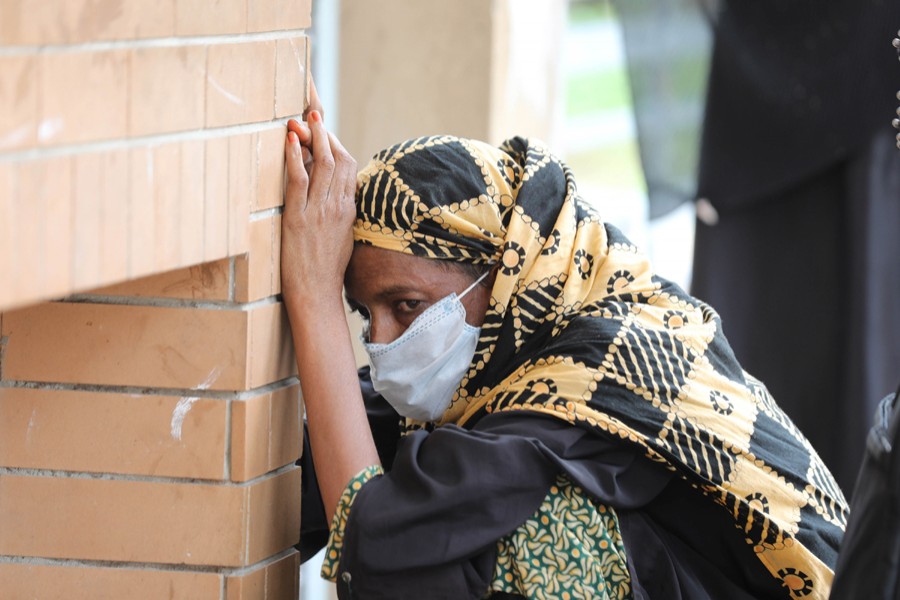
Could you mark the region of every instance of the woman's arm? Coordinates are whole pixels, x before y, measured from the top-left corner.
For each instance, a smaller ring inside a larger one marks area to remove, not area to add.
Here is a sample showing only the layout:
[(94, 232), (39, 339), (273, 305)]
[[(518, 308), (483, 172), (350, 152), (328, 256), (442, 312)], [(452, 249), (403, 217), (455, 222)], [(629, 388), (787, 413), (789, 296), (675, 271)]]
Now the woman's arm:
[(282, 290), (291, 326), (315, 466), (326, 514), (333, 514), (343, 489), (353, 476), (368, 466), (380, 464), (368, 425), (361, 395), (342, 297), (343, 276), (352, 251), (352, 225), (355, 215), (356, 164), (334, 135), (327, 133), (319, 110), (310, 110), (307, 127), (295, 121), (289, 121), (285, 152), (287, 179), (282, 229)]

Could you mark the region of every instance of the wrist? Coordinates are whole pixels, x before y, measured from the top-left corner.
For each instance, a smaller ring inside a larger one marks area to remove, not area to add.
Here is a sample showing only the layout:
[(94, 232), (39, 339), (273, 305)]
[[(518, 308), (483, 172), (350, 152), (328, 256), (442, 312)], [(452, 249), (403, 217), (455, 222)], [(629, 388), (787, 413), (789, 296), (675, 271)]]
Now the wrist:
[(295, 336), (313, 333), (329, 333), (334, 335), (341, 331), (347, 330), (346, 311), (341, 292), (327, 294), (318, 292), (313, 294), (308, 293), (284, 294), (284, 302), (290, 323)]

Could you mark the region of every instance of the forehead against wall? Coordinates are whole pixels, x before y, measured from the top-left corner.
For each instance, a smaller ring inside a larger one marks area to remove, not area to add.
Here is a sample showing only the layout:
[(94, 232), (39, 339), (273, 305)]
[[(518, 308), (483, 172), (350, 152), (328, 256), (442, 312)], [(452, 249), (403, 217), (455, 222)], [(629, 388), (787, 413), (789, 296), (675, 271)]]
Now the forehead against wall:
[(21, 598), (163, 597), (201, 599), (297, 598), (300, 470), (294, 466), (301, 446), (299, 387), (280, 292), (279, 261), (284, 122), (306, 107), (311, 0), (3, 0), (0, 4), (0, 597)]

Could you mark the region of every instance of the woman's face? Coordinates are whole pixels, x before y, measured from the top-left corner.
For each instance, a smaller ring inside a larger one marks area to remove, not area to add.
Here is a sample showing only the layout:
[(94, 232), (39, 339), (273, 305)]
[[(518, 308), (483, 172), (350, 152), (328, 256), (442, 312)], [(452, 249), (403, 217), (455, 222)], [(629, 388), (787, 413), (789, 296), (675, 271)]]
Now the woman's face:
[[(370, 246), (357, 244), (354, 248), (345, 276), (345, 286), (348, 303), (368, 321), (368, 341), (374, 343), (389, 343), (398, 338), (425, 309), (452, 293), (460, 294), (475, 281), (469, 274), (461, 270), (443, 265), (434, 260)], [(479, 284), (460, 300), (466, 309), (466, 320), (469, 325), (481, 327), (489, 302), (490, 288)]]

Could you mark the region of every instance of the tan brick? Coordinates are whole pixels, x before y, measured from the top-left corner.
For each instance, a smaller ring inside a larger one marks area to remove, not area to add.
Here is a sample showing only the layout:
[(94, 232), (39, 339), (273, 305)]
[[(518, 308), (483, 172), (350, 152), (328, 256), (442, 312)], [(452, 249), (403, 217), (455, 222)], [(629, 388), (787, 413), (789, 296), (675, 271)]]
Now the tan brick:
[(266, 567), (266, 600), (294, 599), (300, 597), (299, 583), (300, 558), (299, 553), (291, 553), (291, 554)]
[[(129, 275), (134, 278), (204, 261), (205, 226), (226, 241), (227, 229), (216, 231), (214, 225), (227, 228), (227, 224), (221, 221), (207, 222), (204, 191), (205, 143), (200, 141), (177, 142), (146, 148), (137, 148), (131, 151), (130, 177), (131, 183), (129, 233)], [(228, 248), (223, 245), (209, 260), (225, 257)]]
[(128, 266), (129, 276), (133, 278), (144, 276), (155, 272), (155, 211), (154, 202), (155, 174), (153, 149), (141, 147), (131, 150), (129, 154), (130, 188), (129, 201), (130, 205)]
[(81, 290), (100, 283), (125, 279), (128, 275), (129, 221), (129, 157), (127, 151), (75, 155), (71, 222), (65, 215), (58, 231), (54, 233), (48, 232), (48, 239), (60, 239), (73, 238), (71, 251), (72, 289)]
[(256, 164), (253, 145), (254, 134), (244, 134), (229, 137), (228, 189), (228, 254), (232, 256), (247, 252), (249, 239), (248, 233), (250, 206), (256, 193)]
[(278, 8), (276, 1), (260, 2), (251, 2), (248, 3), (247, 24), (247, 32), (256, 32), (273, 31), (286, 28), (278, 22), (278, 16), (277, 12)]
[(6, 475), (0, 481), (0, 520), (5, 524), (0, 533), (0, 555), (197, 565), (246, 566), (290, 548), (299, 538), (300, 469), (292, 468), (277, 475), (245, 485), (152, 482), (100, 479)]
[(45, 288), (45, 261), (46, 249), (43, 242), (46, 230), (44, 220), (47, 194), (46, 187), (50, 170), (47, 161), (30, 161), (19, 164), (17, 173), (18, 193), (12, 200), (12, 213), (7, 217), (15, 224), (12, 240), (13, 255), (12, 276), (6, 283), (15, 289), (15, 296), (21, 298), (37, 298)]
[(253, 309), (250, 316), (250, 344), (248, 368), (249, 388), (255, 388), (296, 375), (296, 364), (287, 316), (281, 303), (272, 303)]
[(36, 145), (39, 115), (38, 113), (37, 70), (38, 59), (34, 56), (1, 56), (0, 61), (0, 106), (5, 107), (0, 113), (0, 150), (19, 149)]
[(280, 127), (258, 131), (257, 150), (257, 162), (258, 166), (256, 204), (252, 210), (260, 210), (277, 207), (283, 205), (284, 169), (284, 151), (286, 131), (285, 127)]
[(268, 458), (269, 432), (269, 424), (271, 404), (271, 391), (245, 400), (232, 402), (231, 441), (231, 480), (236, 481), (245, 481), (264, 474), (270, 470)]
[[(128, 151), (122, 150), (105, 153), (101, 156), (103, 179), (101, 183), (99, 200), (101, 217), (99, 241), (100, 261), (100, 282), (122, 281), (128, 277), (128, 254), (130, 243), (129, 237), (130, 187), (129, 180), (130, 160)], [(83, 233), (76, 229), (74, 233), (77, 241)], [(88, 287), (98, 281), (85, 283)]]
[(216, 127), (236, 124), (272, 120), (274, 113), (275, 41), (255, 41), (235, 44), (225, 44), (210, 46), (208, 50), (206, 108), (206, 127)]
[(16, 194), (16, 174), (13, 167), (13, 163), (6, 163), (0, 162), (0, 214), (8, 216), (0, 220), (0, 279), (6, 283), (0, 286), (0, 311), (4, 307), (11, 306), (14, 300), (18, 295), (18, 288), (15, 284), (14, 271), (17, 267), (17, 252), (14, 256), (16, 230), (18, 229), (17, 223), (13, 217)]
[(276, 117), (299, 115), (304, 111), (307, 94), (307, 72), (308, 56), (307, 39), (302, 37), (277, 40), (276, 48), (277, 59), (276, 68), (275, 111)]
[(227, 401), (217, 399), (76, 391), (0, 388), (0, 419), (5, 433), (0, 438), (0, 465), (23, 468), (207, 479), (222, 479), (224, 472)]
[(229, 299), (229, 281), (230, 259), (223, 259), (215, 262), (201, 264), (190, 267), (176, 269), (110, 286), (94, 289), (89, 292), (99, 296), (122, 296), (187, 299), (192, 300), (218, 300), (225, 301)]
[(288, 387), (232, 403), (231, 460), (231, 477), (233, 481), (245, 481), (294, 462), (300, 457), (302, 431), (299, 415), (299, 385), (293, 385)]
[[(81, 600), (142, 598), (166, 598), (174, 600), (219, 600), (222, 576), (214, 573), (187, 572), (126, 568), (106, 568), (83, 565), (75, 566), (0, 563), (0, 588), (5, 598), (27, 598)], [(298, 598), (294, 595), (280, 598)]]
[(204, 261), (210, 261), (228, 256), (228, 180), (229, 143), (227, 138), (214, 138), (206, 141), (205, 146), (205, 173), (204, 228), (203, 232), (204, 246)]
[(130, 110), (129, 135), (136, 136), (201, 128), (204, 124), (204, 109), (206, 48), (201, 46), (181, 46), (170, 48), (147, 48), (134, 50), (131, 59)]
[(296, 462), (300, 457), (302, 446), (302, 437), (303, 433), (300, 404), (300, 388), (299, 384), (287, 387), (272, 392), (269, 431), (269, 461), (270, 469), (274, 469)]
[(10, 283), (18, 289), (20, 298), (34, 299), (62, 294), (69, 290), (72, 282), (72, 220), (71, 159), (66, 156), (49, 159), (22, 162), (17, 165), (17, 193), (13, 198), (13, 212), (7, 214), (14, 225), (13, 250), (14, 261)]
[[(2, 380), (14, 380), (156, 387), (186, 389), (243, 390), (247, 377), (248, 317), (268, 306), (248, 311), (112, 305), (78, 303), (48, 303), (5, 313), (0, 334), (8, 338), (0, 374)], [(269, 354), (277, 350), (272, 339), (279, 339), (276, 332), (271, 332), (265, 343), (258, 342), (260, 359), (281, 363)], [(261, 319), (254, 315), (254, 320), (274, 326), (275, 318)], [(262, 365), (257, 370), (268, 373), (277, 367)], [(256, 327), (265, 333), (265, 327), (261, 324)]]
[(311, 24), (311, 0), (270, 0), (266, 2), (250, 2), (248, 8), (248, 24), (247, 28), (248, 32), (278, 31), (308, 28)]
[(0, 479), (0, 515), (5, 526), (0, 532), (0, 553), (9, 555), (138, 562), (228, 565), (241, 565), (246, 528), (241, 513), (246, 505), (246, 488), (222, 485), (165, 483), (79, 478), (57, 478), (7, 475)]
[(263, 479), (250, 485), (248, 489), (247, 509), (249, 513), (249, 530), (247, 540), (247, 553), (244, 564), (253, 564), (299, 543), (301, 482), (299, 467), (293, 467), (277, 475)]
[(84, 289), (101, 281), (100, 274), (101, 209), (104, 183), (106, 175), (101, 155), (96, 153), (88, 153), (74, 156), (74, 174), (72, 220), (70, 225), (74, 238), (71, 251), (72, 269), (72, 284), (75, 289)]
[(41, 119), (38, 130), (38, 142), (47, 145), (110, 139), (122, 137), (127, 134), (127, 110), (128, 52), (117, 50), (106, 51), (42, 54), (40, 60), (41, 102), (42, 106)]
[(155, 239), (154, 244), (155, 253), (154, 272), (158, 272), (181, 266), (181, 228), (178, 217), (180, 213), (181, 163), (181, 144), (164, 144), (153, 149), (153, 175)]
[(235, 275), (235, 300), (239, 302), (250, 302), (280, 293), (280, 259), (281, 215), (273, 215), (270, 217), (253, 221), (249, 225), (249, 252), (244, 256), (236, 258)]
[[(73, 284), (75, 267), (72, 261), (74, 240), (76, 235), (72, 225), (72, 218), (74, 210), (74, 191), (71, 187), (74, 164), (71, 158), (59, 157), (43, 161), (45, 168), (44, 174), (46, 178), (42, 186), (44, 195), (46, 212), (43, 216), (44, 222), (44, 270), (45, 284), (41, 297), (54, 297), (68, 292)], [(28, 197), (23, 194), (23, 200)]]
[(175, 6), (180, 2), (169, 0), (161, 2), (147, 2), (143, 0), (128, 0), (128, 7), (132, 25), (122, 37), (126, 38), (133, 37), (138, 38), (167, 37), (175, 35)]
[(226, 600), (278, 600), (299, 598), (299, 553), (292, 552), (274, 562), (253, 569), (246, 573), (239, 576), (231, 576), (226, 578)]
[(205, 198), (204, 193), (205, 171), (205, 142), (201, 140), (181, 142), (181, 157), (178, 220), (180, 224), (181, 265), (196, 265), (204, 261), (204, 224)]
[(170, 0), (163, 2), (146, 2), (142, 0), (4, 0), (0, 5), (0, 45), (52, 45), (105, 40), (171, 36), (174, 31), (174, 3)]
[[(232, 34), (243, 33), (247, 31), (247, 0), (182, 0), (176, 2), (176, 35), (193, 35)], [(256, 4), (259, 2), (250, 2)]]
[(308, 28), (312, 25), (311, 18), (311, 12), (312, 0), (275, 0), (276, 8), (278, 15), (277, 21), (282, 29), (299, 29)]

